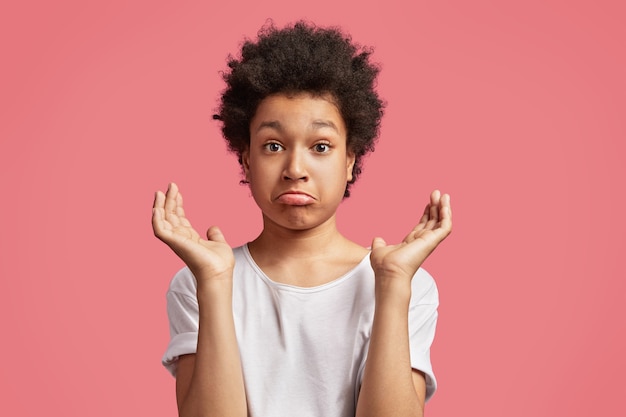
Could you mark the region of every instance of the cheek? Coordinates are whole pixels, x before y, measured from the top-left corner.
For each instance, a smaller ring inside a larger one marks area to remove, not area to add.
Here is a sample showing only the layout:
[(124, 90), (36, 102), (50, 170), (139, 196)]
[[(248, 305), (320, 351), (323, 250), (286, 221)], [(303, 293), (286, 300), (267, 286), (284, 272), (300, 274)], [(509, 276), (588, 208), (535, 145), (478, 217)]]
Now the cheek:
[(258, 193), (269, 192), (269, 190), (275, 186), (276, 182), (276, 178), (280, 178), (280, 172), (277, 172), (275, 168), (270, 165), (261, 165), (253, 162), (248, 168), (246, 179), (249, 183), (250, 188)]
[(323, 170), (321, 175), (323, 175), (327, 183), (335, 184), (337, 188), (344, 189), (346, 184), (351, 178), (351, 168), (347, 167), (345, 160), (340, 160), (342, 161), (337, 161), (336, 165), (332, 169), (328, 169)]

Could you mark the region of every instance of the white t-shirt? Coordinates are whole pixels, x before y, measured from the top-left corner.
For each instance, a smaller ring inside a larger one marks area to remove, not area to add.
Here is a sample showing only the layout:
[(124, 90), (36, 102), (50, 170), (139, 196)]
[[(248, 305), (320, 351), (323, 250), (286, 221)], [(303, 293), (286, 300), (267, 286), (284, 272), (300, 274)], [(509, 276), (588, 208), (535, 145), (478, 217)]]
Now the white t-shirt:
[[(235, 263), (233, 282), (233, 310), (236, 334), (240, 351), (249, 415), (253, 417), (279, 417), (290, 416), (343, 417), (354, 416), (371, 334), (374, 309), (374, 275), (368, 255), (352, 270), (343, 276), (324, 285), (306, 288), (277, 283), (268, 278), (256, 264), (245, 245), (234, 249)], [(438, 294), (434, 280), (425, 270), (419, 269), (413, 279), (409, 315), (410, 355), (412, 368), (425, 372), (428, 400), (437, 388), (430, 361), (430, 347), (434, 337), (437, 318)], [(195, 279), (188, 268), (183, 268), (172, 280), (167, 296), (171, 340), (163, 357), (163, 365), (175, 376), (178, 356), (197, 352), (198, 308)]]

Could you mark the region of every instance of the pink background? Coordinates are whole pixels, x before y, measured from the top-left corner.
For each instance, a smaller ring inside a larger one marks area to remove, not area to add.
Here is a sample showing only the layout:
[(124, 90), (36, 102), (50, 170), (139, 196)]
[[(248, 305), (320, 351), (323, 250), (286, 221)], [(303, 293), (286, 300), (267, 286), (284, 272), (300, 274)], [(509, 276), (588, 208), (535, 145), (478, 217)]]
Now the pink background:
[(375, 234), (396, 242), (413, 226), (431, 189), (438, 187), (453, 195), (455, 232), (425, 265), (438, 281), (441, 295), (440, 320), (432, 357), (441, 387), (426, 409), (429, 416), (623, 416), (626, 391), (626, 300), (625, 267), (619, 260), (625, 250), (626, 29), (624, 7), (620, 1), (551, 1), (343, 2), (324, 0), (308, 3), (274, 0), (260, 2), (213, 2), (39, 1), (3, 2), (0, 12), (0, 171), (2, 180), (0, 225), (1, 327), (0, 415), (119, 416), (171, 416), (175, 414), (174, 381), (159, 364), (168, 339), (164, 294), (170, 278), (182, 263), (152, 236), (149, 222), (153, 192), (174, 179), (185, 193), (189, 216), (199, 229), (218, 223), (233, 246), (241, 244), (258, 234), (261, 218), (245, 187), (238, 186), (239, 171), (235, 158), (227, 154), (212, 114), (222, 85), (219, 75), (229, 52), (236, 52), (244, 34), (252, 37), (269, 16), (280, 25), (304, 17), (323, 25), (342, 25), (357, 41), (376, 47), (375, 59), (384, 65), (378, 88), (388, 104), (380, 141), (352, 195), (339, 211), (341, 230), (366, 246)]

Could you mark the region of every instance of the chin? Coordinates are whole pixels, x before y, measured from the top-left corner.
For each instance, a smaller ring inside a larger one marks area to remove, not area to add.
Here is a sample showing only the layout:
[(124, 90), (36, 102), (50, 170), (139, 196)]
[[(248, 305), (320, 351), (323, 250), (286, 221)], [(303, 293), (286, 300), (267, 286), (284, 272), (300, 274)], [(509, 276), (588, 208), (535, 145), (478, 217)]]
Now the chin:
[[(290, 210), (290, 213), (282, 213), (276, 216), (268, 216), (264, 214), (265, 221), (286, 229), (297, 231), (304, 231), (313, 229), (327, 223), (332, 217), (332, 216), (325, 218), (314, 217), (304, 212), (306, 206), (296, 206), (296, 210)], [(302, 207), (301, 211), (297, 208)]]

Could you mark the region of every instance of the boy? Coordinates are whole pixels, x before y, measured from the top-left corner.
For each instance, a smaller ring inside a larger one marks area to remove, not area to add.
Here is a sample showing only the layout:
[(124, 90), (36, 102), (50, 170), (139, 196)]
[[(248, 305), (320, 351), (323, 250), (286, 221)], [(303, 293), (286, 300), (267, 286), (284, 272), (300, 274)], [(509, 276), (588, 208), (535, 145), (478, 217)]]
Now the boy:
[(240, 58), (231, 58), (217, 119), (223, 123), (223, 134), (242, 167), (243, 175), (263, 216), (262, 234), (246, 245), (232, 250), (217, 227), (210, 227), (204, 241), (185, 218), (182, 198), (175, 183), (164, 193), (157, 191), (153, 211), (153, 232), (188, 265), (173, 278), (167, 297), (172, 339), (162, 362), (176, 377), (177, 402), (180, 416), (399, 416), (423, 415), (424, 401), (433, 394), (436, 384), (428, 356), (436, 325), (438, 298), (434, 280), (419, 266), (451, 230), (450, 196), (434, 191), (419, 223), (399, 245), (388, 245), (380, 238), (374, 238), (370, 251), (342, 236), (335, 225), (336, 210), (361, 171), (362, 157), (373, 148), (382, 114), (382, 103), (373, 88), (378, 69), (368, 61), (370, 52), (359, 48), (338, 30), (317, 28), (302, 22), (280, 30), (270, 26), (260, 33), (257, 41), (244, 43)]

